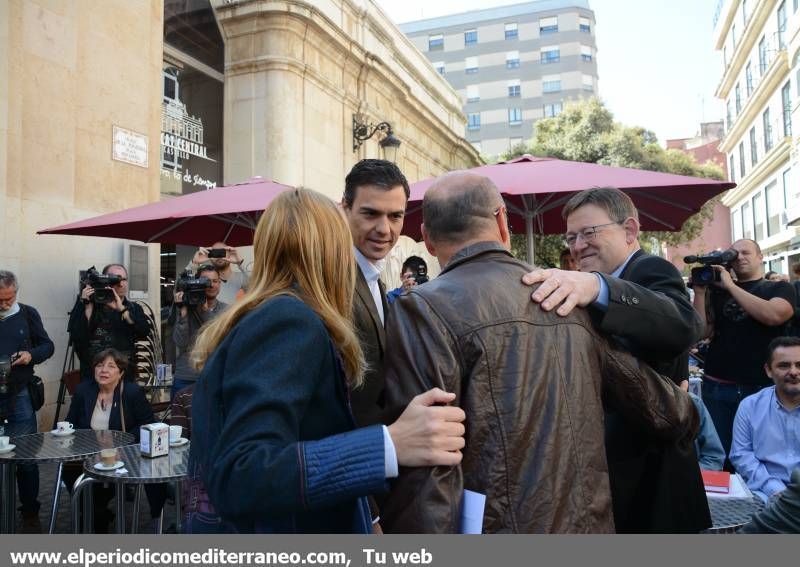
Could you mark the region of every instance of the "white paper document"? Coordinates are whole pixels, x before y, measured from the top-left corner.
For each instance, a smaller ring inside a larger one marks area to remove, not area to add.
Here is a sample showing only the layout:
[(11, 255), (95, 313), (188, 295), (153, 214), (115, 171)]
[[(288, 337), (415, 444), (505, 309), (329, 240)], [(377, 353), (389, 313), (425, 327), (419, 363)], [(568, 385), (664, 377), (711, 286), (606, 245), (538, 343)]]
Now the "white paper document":
[(483, 494), (468, 490), (464, 490), (463, 497), (461, 523), (461, 534), (482, 534), (482, 528), (486, 496)]
[(753, 495), (740, 475), (736, 474), (731, 474), (730, 479), (730, 488), (728, 493), (722, 493), (706, 492), (707, 498), (732, 499), (748, 499), (753, 498)]

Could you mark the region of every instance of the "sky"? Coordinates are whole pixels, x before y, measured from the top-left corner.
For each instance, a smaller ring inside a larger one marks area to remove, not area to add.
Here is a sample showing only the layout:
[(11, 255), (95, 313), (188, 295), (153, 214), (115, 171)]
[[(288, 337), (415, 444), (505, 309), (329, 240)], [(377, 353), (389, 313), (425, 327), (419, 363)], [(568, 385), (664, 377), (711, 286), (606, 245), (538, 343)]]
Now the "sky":
[[(700, 122), (719, 120), (723, 117), (723, 103), (713, 96), (722, 71), (721, 53), (713, 50), (713, 16), (718, 0), (589, 0), (590, 6), (595, 11), (599, 94), (618, 121), (630, 126), (641, 126), (654, 131), (663, 146), (666, 139), (691, 137), (698, 133)], [(478, 9), (519, 3), (514, 1), (472, 0), (376, 0), (377, 4), (397, 23)]]

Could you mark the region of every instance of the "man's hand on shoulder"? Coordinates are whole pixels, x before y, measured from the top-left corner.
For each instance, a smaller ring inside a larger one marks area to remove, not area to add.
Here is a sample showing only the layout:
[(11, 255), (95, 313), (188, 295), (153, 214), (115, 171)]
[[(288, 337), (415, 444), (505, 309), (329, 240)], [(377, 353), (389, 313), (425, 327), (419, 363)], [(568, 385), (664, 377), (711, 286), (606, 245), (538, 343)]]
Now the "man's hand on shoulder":
[(538, 289), (534, 291), (531, 297), (532, 301), (540, 304), (545, 311), (550, 311), (557, 308), (556, 313), (560, 316), (566, 316), (576, 307), (584, 307), (596, 300), (600, 291), (600, 284), (596, 274), (573, 271), (566, 271), (558, 269), (537, 269), (523, 276), (522, 281), (527, 285), (541, 284)]

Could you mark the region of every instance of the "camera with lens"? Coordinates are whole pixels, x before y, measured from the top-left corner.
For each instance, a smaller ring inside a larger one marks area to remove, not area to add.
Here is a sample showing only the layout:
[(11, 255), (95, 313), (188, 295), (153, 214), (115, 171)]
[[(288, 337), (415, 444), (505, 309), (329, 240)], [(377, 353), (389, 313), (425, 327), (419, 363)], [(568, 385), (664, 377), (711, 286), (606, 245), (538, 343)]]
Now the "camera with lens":
[(183, 292), (183, 296), (182, 305), (192, 307), (199, 305), (206, 302), (206, 290), (212, 286), (211, 281), (205, 277), (194, 277), (189, 269), (181, 274), (176, 283), (176, 291)]
[(87, 270), (85, 283), (89, 285), (94, 289), (94, 293), (92, 297), (93, 302), (97, 304), (105, 304), (112, 303), (115, 299), (114, 292), (110, 287), (119, 284), (122, 280), (122, 276), (114, 274), (100, 274), (93, 265), (92, 267)]
[(733, 263), (738, 258), (738, 252), (733, 249), (721, 251), (715, 251), (705, 255), (692, 255), (684, 257), (684, 262), (688, 264), (693, 263), (704, 264), (699, 267), (692, 268), (691, 273), (691, 285), (707, 286), (717, 282), (721, 281), (720, 274), (712, 267), (715, 265), (721, 266), (726, 269), (730, 269)]
[(427, 269), (425, 265), (419, 265), (415, 271), (416, 272), (409, 277), (414, 280), (418, 286), (429, 281), (429, 278), (427, 274)]
[[(18, 357), (18, 355), (0, 355), (0, 395), (6, 395), (10, 393), (10, 376), (12, 364)], [(2, 425), (1, 421), (0, 425)]]

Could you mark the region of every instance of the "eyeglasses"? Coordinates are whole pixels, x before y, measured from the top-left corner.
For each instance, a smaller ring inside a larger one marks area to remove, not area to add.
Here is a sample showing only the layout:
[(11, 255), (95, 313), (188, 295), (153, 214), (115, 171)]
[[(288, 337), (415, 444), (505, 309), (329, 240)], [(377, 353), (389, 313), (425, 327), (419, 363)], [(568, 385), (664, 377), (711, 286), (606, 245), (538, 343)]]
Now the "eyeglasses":
[(618, 222), (609, 222), (604, 224), (587, 227), (576, 233), (568, 233), (564, 235), (564, 242), (568, 247), (572, 248), (576, 245), (578, 240), (581, 239), (585, 242), (590, 242), (595, 239), (598, 229), (614, 225), (622, 225)]

